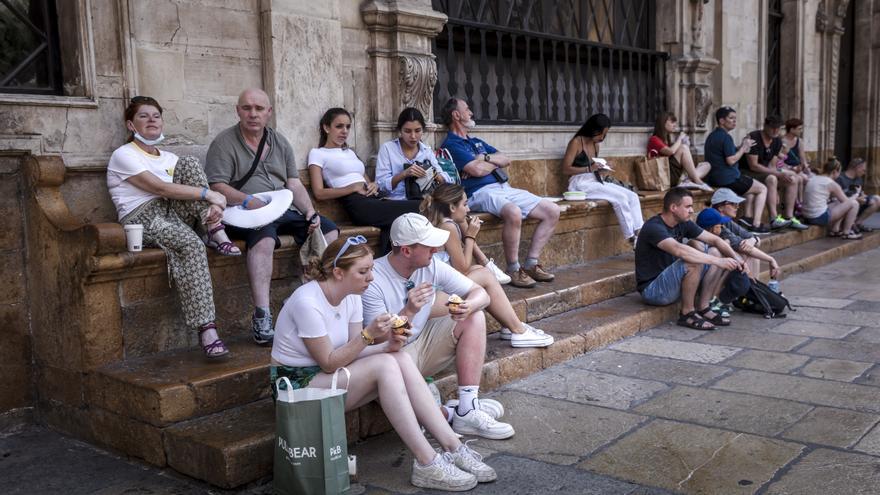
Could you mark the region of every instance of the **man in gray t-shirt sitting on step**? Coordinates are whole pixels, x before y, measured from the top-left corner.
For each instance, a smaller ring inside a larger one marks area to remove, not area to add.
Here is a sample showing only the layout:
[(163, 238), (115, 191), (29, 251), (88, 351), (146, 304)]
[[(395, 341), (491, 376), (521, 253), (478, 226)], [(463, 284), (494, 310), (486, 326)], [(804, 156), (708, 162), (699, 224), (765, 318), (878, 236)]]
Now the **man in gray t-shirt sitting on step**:
[(497, 440), (512, 437), (515, 431), (510, 425), (495, 420), (504, 414), (504, 409), (498, 401), (478, 398), (486, 345), (486, 323), (483, 310), (489, 303), (489, 297), (485, 290), (449, 265), (438, 260), (433, 256), (449, 237), (449, 232), (435, 227), (423, 215), (407, 213), (393, 221), (390, 232), (393, 252), (376, 260), (373, 269), (373, 280), (363, 295), (364, 325), (368, 325), (378, 316), (387, 313), (395, 313), (407, 318), (412, 326), (411, 335), (401, 351), (410, 355), (423, 376), (435, 375), (455, 362), (458, 380), (458, 401), (448, 403), (444, 413), (457, 433), (475, 435)]
[[(211, 189), (226, 195), (228, 205), (242, 205), (249, 209), (255, 209), (265, 205), (252, 194), (288, 188), (293, 192), (292, 208), (275, 221), (259, 229), (227, 228), (230, 238), (245, 239), (247, 250), (247, 265), (253, 303), (255, 307), (252, 320), (253, 338), (259, 345), (272, 343), (274, 333), (270, 308), (270, 287), (274, 250), (280, 246), (279, 235), (293, 235), (297, 243), (303, 243), (311, 232), (320, 225), (328, 243), (336, 239), (339, 231), (334, 223), (318, 215), (305, 188), (299, 178), (291, 145), (281, 134), (266, 125), (273, 111), (267, 94), (259, 89), (247, 89), (240, 94), (236, 108), (240, 122), (218, 134), (212, 142), (207, 153), (205, 169)], [(254, 170), (245, 183), (236, 184), (247, 176), (254, 163), (257, 151), (264, 136), (263, 150)]]

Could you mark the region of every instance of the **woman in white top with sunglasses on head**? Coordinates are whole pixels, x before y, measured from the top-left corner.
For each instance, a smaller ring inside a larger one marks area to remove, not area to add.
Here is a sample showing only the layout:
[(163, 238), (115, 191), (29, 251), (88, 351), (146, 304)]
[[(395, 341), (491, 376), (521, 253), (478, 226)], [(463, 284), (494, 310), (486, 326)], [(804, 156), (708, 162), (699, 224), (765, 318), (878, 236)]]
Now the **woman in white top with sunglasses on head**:
[[(418, 487), (454, 491), (470, 490), (478, 483), (496, 480), (496, 472), (481, 461), (481, 456), (460, 441), (437, 407), (427, 385), (409, 355), (399, 351), (407, 336), (392, 333), (392, 315), (380, 315), (368, 326), (364, 328), (361, 296), (372, 280), (373, 255), (363, 236), (336, 239), (328, 246), (321, 258), (311, 258), (307, 273), (314, 280), (299, 287), (286, 302), (279, 315), (273, 344), (270, 377), (274, 388), (277, 377), (286, 376), (294, 388), (329, 387), (333, 372), (342, 366), (350, 369), (351, 378), (346, 397), (346, 411), (353, 410), (377, 398), (390, 423), (414, 455), (411, 482)], [(438, 455), (420, 430), (421, 423), (441, 445), (442, 452)], [(373, 346), (377, 340), (388, 342)]]

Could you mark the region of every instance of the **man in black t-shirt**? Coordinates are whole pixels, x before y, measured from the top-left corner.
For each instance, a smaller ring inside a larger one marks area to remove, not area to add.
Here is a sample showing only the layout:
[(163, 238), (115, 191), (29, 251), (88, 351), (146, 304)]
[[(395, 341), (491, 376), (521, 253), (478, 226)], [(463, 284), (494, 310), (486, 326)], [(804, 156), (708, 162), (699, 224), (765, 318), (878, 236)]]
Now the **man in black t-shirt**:
[[(765, 119), (762, 129), (751, 132), (749, 136), (755, 143), (746, 155), (741, 158), (739, 166), (742, 173), (764, 183), (767, 188), (767, 207), (769, 215), (771, 229), (777, 229), (789, 227), (805, 231), (808, 227), (795, 218), (793, 214), (798, 191), (804, 178), (787, 167), (777, 167), (777, 162), (783, 164), (788, 150), (784, 148), (779, 133), (783, 123), (779, 117), (770, 116)], [(777, 210), (780, 193), (783, 197), (784, 216), (779, 214)]]
[[(700, 330), (713, 330), (717, 325), (725, 326), (730, 324), (729, 320), (711, 311), (708, 301), (720, 294), (731, 271), (747, 271), (744, 260), (722, 239), (702, 229), (689, 219), (693, 214), (693, 196), (687, 189), (675, 187), (666, 192), (662, 213), (651, 218), (645, 223), (639, 234), (635, 252), (635, 267), (637, 287), (645, 303), (652, 305), (669, 305), (681, 299), (682, 307), (678, 325)], [(687, 240), (699, 240), (708, 247), (705, 253), (686, 245)], [(740, 293), (740, 287), (727, 288)]]

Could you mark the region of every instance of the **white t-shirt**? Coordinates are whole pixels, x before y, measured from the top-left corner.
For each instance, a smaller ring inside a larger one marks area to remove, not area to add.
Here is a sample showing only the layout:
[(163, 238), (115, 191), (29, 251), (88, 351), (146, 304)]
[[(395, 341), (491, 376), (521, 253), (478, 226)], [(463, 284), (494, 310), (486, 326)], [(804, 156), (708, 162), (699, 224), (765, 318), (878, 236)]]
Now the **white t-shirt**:
[(808, 218), (816, 218), (822, 215), (828, 208), (828, 202), (831, 195), (830, 190), (835, 182), (829, 177), (821, 175), (816, 175), (807, 182), (804, 192), (804, 202), (802, 206), (802, 214)]
[(359, 182), (364, 182), (365, 167), (363, 163), (350, 148), (313, 148), (309, 153), (308, 164), (322, 167), (322, 176), (326, 185), (331, 188), (341, 188)]
[[(407, 279), (396, 272), (389, 262), (387, 255), (374, 261), (373, 273), (374, 279), (362, 296), (365, 325), (380, 315), (386, 313), (399, 313), (405, 306), (404, 300), (407, 294), (406, 285), (407, 281), (412, 281), (417, 286), (424, 282), (432, 283), (438, 290), (463, 297), (473, 288), (474, 282), (450, 266), (432, 257), (430, 265), (417, 270)], [(411, 319), (412, 335), (407, 342), (411, 342), (417, 338), (429, 317), (436, 295)]]
[(286, 366), (297, 367), (313, 366), (318, 365), (305, 346), (302, 338), (312, 338), (328, 336), (334, 350), (349, 341), (349, 324), (363, 322), (363, 312), (360, 295), (347, 295), (338, 306), (332, 306), (326, 298), (317, 281), (311, 281), (299, 287), (285, 303), (277, 318), (271, 356), (273, 360)]
[(174, 168), (178, 160), (178, 156), (170, 152), (160, 150), (160, 156), (152, 155), (144, 151), (132, 142), (115, 149), (110, 159), (107, 171), (107, 183), (111, 198), (117, 210), (119, 221), (139, 206), (160, 196), (150, 193), (131, 184), (126, 180), (147, 170), (164, 182), (173, 183)]

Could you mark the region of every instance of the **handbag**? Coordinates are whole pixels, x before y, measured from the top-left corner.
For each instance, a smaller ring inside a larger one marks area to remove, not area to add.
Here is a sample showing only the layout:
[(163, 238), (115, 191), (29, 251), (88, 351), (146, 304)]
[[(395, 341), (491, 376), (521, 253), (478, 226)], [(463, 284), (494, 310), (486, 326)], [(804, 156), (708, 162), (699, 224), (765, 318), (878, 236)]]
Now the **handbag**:
[(637, 162), (637, 182), (639, 190), (665, 191), (671, 187), (668, 158), (664, 156), (651, 157), (653, 158), (644, 157), (641, 161)]
[[(302, 267), (308, 267), (310, 258), (315, 257), (321, 257), (328, 245), (319, 225), (319, 226), (314, 229), (300, 248), (299, 253), (300, 262)], [(310, 281), (306, 275), (304, 270), (301, 277), (304, 284)]]
[(404, 181), (406, 200), (421, 200), (425, 195), (429, 195), (437, 186), (437, 171), (430, 162), (415, 162), (404, 164), (404, 171), (413, 165), (419, 165), (425, 170), (426, 174), (424, 177), (406, 177)]
[[(293, 390), (288, 377), (281, 377), (276, 382), (278, 397), (276, 401), (276, 432), (274, 446), (274, 487), (277, 494), (284, 495), (336, 495), (350, 488), (345, 415), (346, 389), (337, 389), (338, 371), (344, 371), (350, 384), (350, 372), (344, 367), (337, 370), (333, 375), (330, 389), (308, 388)], [(281, 388), (282, 383), (286, 384), (286, 389)]]
[(461, 185), (461, 177), (449, 151), (445, 148), (441, 148), (436, 151), (435, 155), (438, 163), (442, 171), (446, 173), (455, 184)]

